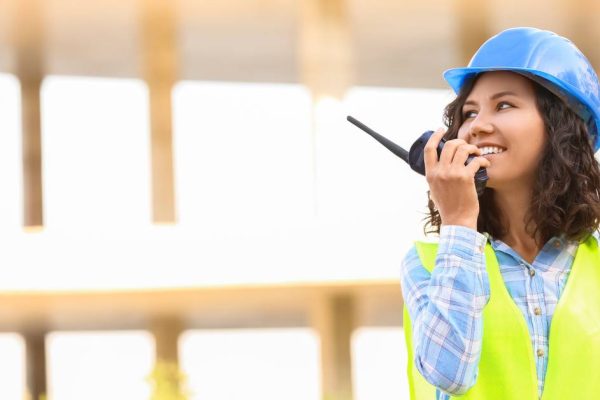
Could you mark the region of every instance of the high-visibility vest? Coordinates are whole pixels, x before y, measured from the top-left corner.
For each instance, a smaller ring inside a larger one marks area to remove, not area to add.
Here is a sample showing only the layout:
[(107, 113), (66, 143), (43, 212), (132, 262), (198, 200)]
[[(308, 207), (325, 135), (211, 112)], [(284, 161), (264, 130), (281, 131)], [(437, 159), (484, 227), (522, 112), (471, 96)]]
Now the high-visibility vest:
[[(550, 329), (548, 363), (542, 400), (600, 400), (600, 254), (596, 239), (590, 236), (579, 245), (568, 280), (553, 316)], [(486, 269), (488, 274), (490, 287), (490, 298), (483, 311), (483, 339), (476, 383), (464, 395), (451, 397), (453, 399), (484, 400), (538, 400), (537, 379), (535, 357), (526, 321), (508, 292), (501, 276), (497, 259), (491, 245), (487, 244), (485, 250)], [(415, 367), (410, 318), (405, 305), (404, 310), (404, 325), (408, 354), (408, 376), (411, 400), (435, 400), (435, 388), (424, 379)], [(416, 248), (422, 263), (427, 270), (433, 270), (437, 253), (437, 244), (418, 242)]]

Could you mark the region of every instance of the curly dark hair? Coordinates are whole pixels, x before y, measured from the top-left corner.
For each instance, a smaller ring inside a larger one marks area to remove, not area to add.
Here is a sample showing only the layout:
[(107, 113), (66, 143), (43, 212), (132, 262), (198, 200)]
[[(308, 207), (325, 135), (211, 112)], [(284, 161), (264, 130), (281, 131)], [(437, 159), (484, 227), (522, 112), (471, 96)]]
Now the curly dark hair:
[[(558, 97), (538, 83), (531, 81), (535, 91), (537, 107), (543, 119), (548, 139), (544, 148), (533, 189), (532, 200), (526, 219), (526, 229), (540, 246), (552, 237), (564, 234), (568, 240), (582, 241), (590, 234), (598, 229), (600, 222), (600, 167), (594, 156), (593, 144), (584, 121)], [(486, 232), (496, 238), (501, 238), (508, 233), (508, 227), (503, 224), (505, 220), (494, 200), (494, 189), (487, 188), (479, 199), (480, 211), (477, 222), (477, 231)], [(464, 84), (458, 95), (444, 110), (444, 122), (448, 129), (445, 135), (446, 140), (455, 139), (463, 122), (462, 107), (478, 78), (476, 77)], [(425, 218), (424, 234), (440, 233), (441, 218), (428, 192), (428, 214)]]

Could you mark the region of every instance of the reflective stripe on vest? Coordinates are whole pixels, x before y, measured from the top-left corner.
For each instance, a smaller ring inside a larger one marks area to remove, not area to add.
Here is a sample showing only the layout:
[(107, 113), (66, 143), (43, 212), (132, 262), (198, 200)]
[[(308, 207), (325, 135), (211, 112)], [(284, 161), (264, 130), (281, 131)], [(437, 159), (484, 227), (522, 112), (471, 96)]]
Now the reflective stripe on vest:
[[(600, 399), (600, 255), (596, 238), (590, 237), (579, 245), (567, 283), (553, 315), (549, 338), (549, 358), (542, 400), (585, 400)], [(483, 312), (483, 339), (476, 383), (465, 395), (451, 397), (455, 399), (482, 400), (538, 400), (535, 358), (526, 321), (509, 294), (502, 278), (494, 251), (488, 243), (485, 250), (486, 267), (490, 285), (490, 298)], [(408, 376), (411, 400), (435, 400), (435, 388), (424, 379), (415, 367), (410, 317), (405, 306), (404, 311), (404, 325), (408, 354)], [(417, 242), (416, 249), (425, 268), (431, 272), (434, 268), (438, 244)]]

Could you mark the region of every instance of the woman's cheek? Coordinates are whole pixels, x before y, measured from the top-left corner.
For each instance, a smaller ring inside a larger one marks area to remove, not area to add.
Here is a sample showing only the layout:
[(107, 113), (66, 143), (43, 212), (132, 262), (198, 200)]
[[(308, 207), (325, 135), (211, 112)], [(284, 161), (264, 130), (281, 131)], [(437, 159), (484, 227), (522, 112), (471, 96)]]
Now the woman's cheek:
[(469, 142), (469, 138), (468, 131), (469, 133), (468, 125), (467, 123), (463, 123), (459, 129), (459, 130), (457, 134), (457, 138), (464, 140), (467, 142)]

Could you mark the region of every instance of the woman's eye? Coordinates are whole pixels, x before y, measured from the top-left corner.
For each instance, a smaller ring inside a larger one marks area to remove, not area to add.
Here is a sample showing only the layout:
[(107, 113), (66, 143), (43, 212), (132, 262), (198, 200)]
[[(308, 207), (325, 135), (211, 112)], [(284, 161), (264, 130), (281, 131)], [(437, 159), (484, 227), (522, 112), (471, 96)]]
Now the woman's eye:
[(514, 107), (509, 103), (505, 102), (500, 102), (499, 104), (498, 102), (497, 109), (500, 110)]
[(477, 115), (476, 111), (472, 110), (468, 110), (463, 112), (463, 118), (466, 119), (473, 118)]

